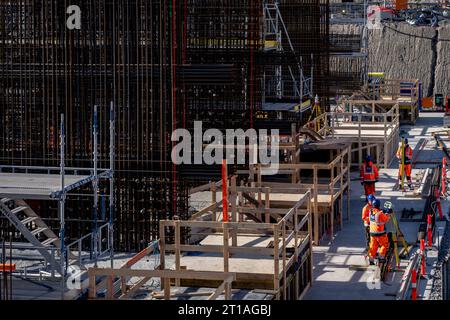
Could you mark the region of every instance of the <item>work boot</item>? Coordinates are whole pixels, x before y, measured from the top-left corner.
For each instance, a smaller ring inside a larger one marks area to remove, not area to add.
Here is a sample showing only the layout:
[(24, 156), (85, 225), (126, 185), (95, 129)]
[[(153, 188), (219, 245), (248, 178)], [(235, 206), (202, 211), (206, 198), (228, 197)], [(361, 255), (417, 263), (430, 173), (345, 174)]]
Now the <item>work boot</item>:
[(414, 190), (414, 186), (411, 184), (407, 185), (409, 186), (410, 190)]
[(369, 265), (373, 266), (374, 264), (375, 266), (375, 262), (371, 259), (370, 261), (369, 259)]

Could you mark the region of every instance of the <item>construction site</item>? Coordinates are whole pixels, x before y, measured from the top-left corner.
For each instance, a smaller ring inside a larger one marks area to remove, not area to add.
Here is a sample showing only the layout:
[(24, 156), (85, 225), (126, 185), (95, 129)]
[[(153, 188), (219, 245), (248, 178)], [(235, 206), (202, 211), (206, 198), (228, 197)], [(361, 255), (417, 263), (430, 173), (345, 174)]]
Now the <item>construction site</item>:
[(450, 122), (450, 6), (449, 1), (283, 0), (0, 0), (0, 300), (418, 300), (450, 300)]

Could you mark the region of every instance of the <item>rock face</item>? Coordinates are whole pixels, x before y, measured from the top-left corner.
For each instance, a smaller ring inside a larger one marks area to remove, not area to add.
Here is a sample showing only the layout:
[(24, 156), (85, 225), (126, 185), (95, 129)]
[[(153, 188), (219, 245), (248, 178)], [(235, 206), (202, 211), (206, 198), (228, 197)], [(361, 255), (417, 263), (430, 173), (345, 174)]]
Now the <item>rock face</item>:
[(430, 27), (413, 27), (404, 23), (391, 23), (383, 25), (381, 29), (369, 30), (369, 70), (376, 71), (385, 72), (387, 78), (421, 79), (422, 83), (424, 94), (429, 95), (432, 91), (435, 79), (433, 68), (436, 58), (435, 50), (433, 50), (437, 37), (437, 31)]
[(450, 25), (439, 29), (438, 31), (437, 52), (437, 60), (435, 72), (435, 79), (434, 92), (437, 93), (450, 94)]
[[(446, 25), (436, 29), (431, 27), (420, 27), (412, 26), (404, 22), (399, 22), (395, 23), (384, 23), (380, 29), (369, 30), (368, 37), (368, 70), (372, 71), (385, 72), (387, 78), (391, 78), (418, 79), (422, 81), (423, 92), (424, 96), (431, 96), (436, 93), (441, 93), (446, 94), (450, 92), (450, 25)], [(361, 26), (341, 25), (330, 27), (332, 33), (355, 34), (360, 33)]]

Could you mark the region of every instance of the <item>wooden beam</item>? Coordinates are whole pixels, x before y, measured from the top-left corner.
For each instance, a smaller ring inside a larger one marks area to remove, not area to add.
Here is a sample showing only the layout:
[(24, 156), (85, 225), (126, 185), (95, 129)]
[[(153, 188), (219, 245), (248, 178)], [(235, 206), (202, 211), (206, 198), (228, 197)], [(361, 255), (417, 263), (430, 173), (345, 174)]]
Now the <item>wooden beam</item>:
[(150, 277), (144, 277), (144, 278), (140, 280), (129, 289), (127, 290), (129, 291), (122, 292), (122, 295), (118, 298), (121, 299), (126, 299), (132, 297), (134, 293), (138, 290), (146, 283), (152, 278)]
[(89, 268), (88, 271), (89, 276), (114, 276), (118, 277), (122, 276), (129, 277), (134, 277), (167, 278), (172, 279), (176, 278), (185, 279), (217, 280), (225, 280), (228, 276), (232, 275), (236, 280), (235, 273), (225, 273), (221, 271), (204, 271), (182, 270), (178, 271), (174, 270), (161, 270), (157, 269), (153, 270), (139, 269), (122, 269), (100, 268)]
[[(224, 280), (224, 281), (217, 289), (214, 293), (209, 296), (207, 300), (215, 300), (223, 293), (225, 289), (227, 284), (230, 284), (233, 280), (233, 278), (232, 277), (228, 277), (228, 278)], [(230, 300), (229, 297), (225, 299), (228, 300)]]
[[(180, 245), (180, 252), (193, 252), (214, 253), (223, 253), (223, 249), (224, 249), (222, 245)], [(237, 253), (252, 254), (269, 255), (273, 255), (273, 249), (269, 248), (259, 247), (247, 247), (229, 246), (228, 249), (229, 253), (235, 254)], [(176, 247), (173, 245), (166, 245), (166, 251), (173, 251)]]
[(230, 255), (229, 248), (229, 235), (228, 222), (224, 222), (223, 225), (223, 253), (224, 273), (228, 273), (229, 271), (229, 259)]
[[(205, 214), (205, 213), (212, 212), (219, 206), (222, 205), (222, 200), (221, 200), (218, 202), (214, 203), (207, 207), (202, 209), (194, 214), (188, 219), (190, 220), (195, 220)], [(212, 220), (215, 221), (215, 219)]]

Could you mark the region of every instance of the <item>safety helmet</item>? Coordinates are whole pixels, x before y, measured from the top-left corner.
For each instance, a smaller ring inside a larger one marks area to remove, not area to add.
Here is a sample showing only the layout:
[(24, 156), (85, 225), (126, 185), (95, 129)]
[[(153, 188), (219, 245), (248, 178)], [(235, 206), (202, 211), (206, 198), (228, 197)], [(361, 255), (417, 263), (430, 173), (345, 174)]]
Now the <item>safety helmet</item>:
[(366, 162), (371, 162), (372, 160), (371, 156), (369, 155), (367, 155), (365, 159)]
[(379, 209), (381, 204), (380, 200), (376, 199), (374, 199), (372, 203), (373, 207), (374, 207), (378, 209)]
[(369, 202), (374, 202), (372, 201), (376, 200), (376, 198), (373, 194), (369, 194), (367, 198)]
[(406, 144), (408, 144), (408, 139), (406, 137), (404, 140), (405, 145)]

